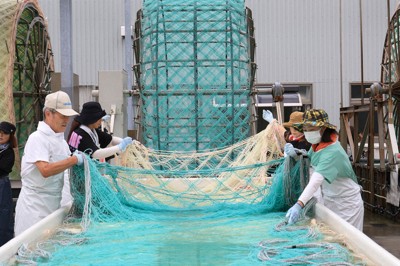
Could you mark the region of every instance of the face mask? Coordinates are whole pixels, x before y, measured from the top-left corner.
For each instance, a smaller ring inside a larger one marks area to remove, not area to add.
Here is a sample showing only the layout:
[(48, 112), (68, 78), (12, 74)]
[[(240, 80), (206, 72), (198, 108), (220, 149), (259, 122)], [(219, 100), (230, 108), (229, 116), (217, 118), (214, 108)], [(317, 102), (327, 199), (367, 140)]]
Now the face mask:
[(320, 130), (318, 130), (314, 131), (304, 132), (305, 137), (308, 142), (312, 144), (316, 144), (320, 143), (321, 139)]

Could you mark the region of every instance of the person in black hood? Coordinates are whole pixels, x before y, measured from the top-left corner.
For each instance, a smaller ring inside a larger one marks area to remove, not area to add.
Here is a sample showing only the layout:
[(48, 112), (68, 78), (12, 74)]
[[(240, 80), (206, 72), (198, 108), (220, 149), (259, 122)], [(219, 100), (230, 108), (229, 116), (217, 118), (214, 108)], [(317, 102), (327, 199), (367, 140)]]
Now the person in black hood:
[(0, 247), (6, 243), (14, 237), (14, 229), (13, 206), (13, 200), (12, 195), (11, 184), (9, 179), (9, 175), (12, 171), (14, 165), (15, 159), (15, 154), (13, 148), (16, 148), (17, 144), (15, 134), (16, 128), (13, 124), (4, 121), (0, 123)]

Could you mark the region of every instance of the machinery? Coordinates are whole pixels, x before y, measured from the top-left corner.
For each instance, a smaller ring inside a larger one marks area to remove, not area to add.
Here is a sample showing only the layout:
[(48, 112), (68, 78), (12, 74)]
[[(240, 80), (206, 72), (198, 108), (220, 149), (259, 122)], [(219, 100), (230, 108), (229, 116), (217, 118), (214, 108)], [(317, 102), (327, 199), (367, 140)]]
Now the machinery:
[[(381, 81), (373, 84), (364, 90), (364, 85), (361, 86), (361, 104), (349, 107), (341, 108), (341, 138), (342, 145), (345, 149), (349, 148), (353, 162), (353, 166), (363, 188), (363, 199), (367, 208), (395, 219), (399, 219), (399, 202), (400, 198), (399, 183), (399, 165), (400, 101), (400, 47), (398, 35), (400, 31), (400, 10), (398, 6), (396, 11), (389, 23), (384, 46), (381, 67)], [(360, 124), (362, 116), (366, 117), (365, 125)]]
[(16, 136), (18, 140), (18, 150), (16, 150), (16, 161), (11, 178), (14, 180), (19, 178), (20, 156), (28, 136), (36, 129), (38, 123), (42, 118), (42, 111), (44, 104), (44, 98), (51, 90), (50, 86), (51, 74), (54, 70), (52, 49), (45, 19), (37, 1), (35, 0), (16, 1), (10, 0), (5, 0), (0, 2), (0, 19), (2, 22), (0, 32), (0, 75), (2, 79), (0, 83), (0, 120), (9, 121), (16, 124)]

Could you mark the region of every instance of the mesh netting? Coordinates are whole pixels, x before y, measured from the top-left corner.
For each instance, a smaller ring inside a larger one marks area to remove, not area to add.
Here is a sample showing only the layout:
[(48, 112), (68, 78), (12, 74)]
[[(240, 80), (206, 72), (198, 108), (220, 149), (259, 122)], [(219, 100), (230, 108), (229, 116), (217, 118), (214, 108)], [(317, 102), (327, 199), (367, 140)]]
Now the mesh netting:
[(50, 239), (22, 246), (16, 259), (18, 263), (35, 263), (46, 265), (59, 265), (67, 262), (72, 265), (224, 265), (303, 265), (307, 264), (328, 265), (352, 265), (361, 261), (344, 246), (341, 236), (324, 229), (322, 225), (304, 218), (297, 226), (288, 226), (284, 219), (284, 211), (295, 202), (308, 178), (308, 168), (301, 167), (304, 163), (303, 158), (296, 163), (293, 159), (280, 157), (282, 142), (280, 128), (275, 122), (258, 134), (233, 146), (203, 153), (169, 153), (149, 150), (141, 145), (131, 146), (119, 160), (120, 167), (98, 162), (85, 157), (84, 167), (75, 165), (71, 183), (74, 200), (72, 214)]
[(245, 139), (250, 135), (250, 120), (251, 108), (250, 85), (252, 80), (250, 56), (249, 35), (244, 0), (222, 1), (197, 0), (177, 1), (144, 0), (140, 26), (136, 34), (140, 41), (136, 46), (140, 48), (140, 55), (136, 56), (140, 66), (138, 79), (142, 104), (142, 122), (143, 142), (146, 146), (160, 150), (175, 151), (199, 151), (224, 147)]
[(10, 121), (15, 122), (13, 113), (12, 96), (12, 82), (11, 77), (13, 69), (13, 58), (14, 46), (13, 31), (15, 16), (18, 9), (18, 5), (17, 1), (10, 0), (6, 1), (6, 0), (0, 3), (0, 74), (1, 79), (0, 86), (0, 106), (1, 110), (0, 115), (0, 121)]
[(0, 121), (9, 121), (17, 125), (17, 129), (16, 134), (19, 148), (16, 152), (16, 162), (12, 174), (12, 178), (19, 178), (19, 154), (22, 154), (25, 143), (30, 133), (36, 129), (38, 121), (42, 119), (42, 110), (46, 93), (50, 90), (49, 84), (50, 80), (50, 73), (53, 68), (53, 64), (51, 52), (51, 47), (43, 14), (36, 0), (14, 1), (16, 0), (1, 0), (0, 5), (0, 75), (1, 79), (0, 86)]
[[(217, 150), (200, 153), (173, 153), (150, 150), (142, 145), (132, 145), (119, 160), (120, 167), (90, 161), (86, 168), (76, 167), (72, 183), (74, 188), (83, 188), (88, 186), (87, 176), (91, 177), (91, 195), (93, 199), (90, 203), (91, 220), (97, 220), (120, 219), (131, 214), (125, 212), (124, 204), (140, 208), (159, 210), (192, 210), (207, 207), (214, 208), (228, 204), (244, 204), (255, 205), (263, 203), (267, 194), (270, 194), (271, 181), (267, 171), (274, 165), (279, 164), (284, 142), (281, 126), (275, 121), (262, 132), (232, 146)], [(81, 214), (84, 207), (89, 208), (85, 200), (87, 196), (84, 189), (74, 191), (74, 204)], [(114, 213), (109, 218), (108, 213)], [(118, 192), (116, 197), (114, 192)]]

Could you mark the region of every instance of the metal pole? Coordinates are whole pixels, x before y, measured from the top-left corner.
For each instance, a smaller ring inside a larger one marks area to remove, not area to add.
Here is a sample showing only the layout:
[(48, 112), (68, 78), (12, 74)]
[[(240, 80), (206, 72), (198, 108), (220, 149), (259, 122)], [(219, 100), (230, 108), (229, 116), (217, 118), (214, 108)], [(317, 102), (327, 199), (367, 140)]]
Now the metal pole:
[(60, 0), (60, 32), (63, 34), (60, 34), (61, 62), (61, 90), (65, 92), (70, 96), (71, 100), (74, 99), (73, 94), (73, 73), (72, 50), (72, 0)]
[[(125, 10), (125, 68), (127, 72), (127, 89), (132, 91), (132, 86), (133, 82), (132, 81), (133, 77), (132, 72), (132, 67), (133, 51), (131, 33), (131, 0), (124, 0)], [(133, 116), (134, 118), (133, 97), (131, 96), (127, 98), (127, 130), (134, 130)]]
[[(74, 103), (74, 92), (73, 88), (74, 84), (73, 79), (72, 42), (73, 39), (72, 34), (72, 0), (60, 0), (60, 44), (61, 54), (60, 58), (61, 62), (61, 90), (68, 94), (72, 102), (72, 106), (76, 109), (76, 103)], [(68, 135), (70, 130), (70, 123), (69, 123), (64, 133), (66, 139)]]
[(361, 62), (361, 103), (363, 106), (364, 102), (364, 70), (363, 50), (363, 39), (362, 20), (362, 0), (359, 0), (360, 21), (360, 44)]
[(339, 0), (339, 34), (340, 34), (339, 38), (339, 42), (340, 62), (340, 97), (341, 95), (340, 106), (342, 109), (343, 105), (343, 58), (342, 39), (342, 0)]

